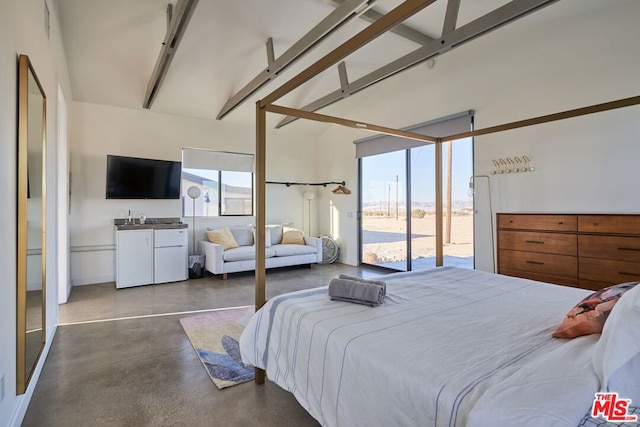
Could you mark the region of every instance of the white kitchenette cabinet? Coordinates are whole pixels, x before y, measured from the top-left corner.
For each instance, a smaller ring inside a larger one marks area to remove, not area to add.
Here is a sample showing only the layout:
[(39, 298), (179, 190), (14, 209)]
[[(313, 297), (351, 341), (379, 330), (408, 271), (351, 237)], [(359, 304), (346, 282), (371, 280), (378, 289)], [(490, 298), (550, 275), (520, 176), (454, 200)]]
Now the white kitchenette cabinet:
[(169, 228), (165, 227), (159, 228), (151, 226), (140, 228), (142, 226), (129, 226), (125, 229), (116, 229), (116, 289), (142, 285), (166, 283), (186, 280), (188, 275), (188, 257), (187, 228)]
[(154, 283), (154, 229), (140, 229), (138, 230), (120, 230), (116, 232), (116, 288), (123, 288), (147, 284)]
[(187, 240), (187, 229), (160, 229), (154, 230), (154, 283), (163, 283), (187, 280), (187, 274), (188, 251)]

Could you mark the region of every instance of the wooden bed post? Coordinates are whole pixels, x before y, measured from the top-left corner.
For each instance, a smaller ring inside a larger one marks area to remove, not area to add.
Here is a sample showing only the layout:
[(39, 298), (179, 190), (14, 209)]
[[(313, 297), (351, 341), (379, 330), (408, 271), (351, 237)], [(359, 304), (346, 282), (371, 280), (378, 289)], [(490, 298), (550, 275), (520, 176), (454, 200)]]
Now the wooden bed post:
[[(256, 129), (255, 172), (255, 190), (256, 194), (255, 215), (256, 220), (255, 229), (256, 264), (255, 269), (255, 310), (261, 309), (265, 302), (265, 292), (266, 274), (265, 255), (266, 243), (265, 239), (266, 229), (266, 109), (260, 106), (260, 100), (256, 104)], [(263, 384), (265, 380), (265, 371), (255, 367), (255, 384)]]

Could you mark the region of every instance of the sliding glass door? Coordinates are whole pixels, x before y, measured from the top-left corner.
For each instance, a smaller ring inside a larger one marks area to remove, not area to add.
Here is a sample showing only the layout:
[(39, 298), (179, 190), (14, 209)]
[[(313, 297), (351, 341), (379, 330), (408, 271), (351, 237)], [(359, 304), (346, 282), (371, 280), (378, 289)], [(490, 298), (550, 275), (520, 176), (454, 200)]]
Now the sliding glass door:
[(435, 267), (436, 243), (436, 231), (435, 180), (435, 145), (426, 145), (409, 150), (410, 155), (411, 193), (411, 214), (410, 218), (411, 232), (411, 270), (424, 268)]
[(443, 194), (443, 260), (445, 265), (467, 268), (474, 268), (473, 256), (474, 252), (473, 203), (473, 196), (469, 189), (469, 182), (473, 173), (472, 148), (472, 137), (443, 144), (442, 168), (443, 172), (442, 188)]
[[(469, 188), (469, 182), (473, 174), (473, 142), (471, 138), (442, 143), (441, 150), (436, 150), (436, 145), (404, 140), (394, 137), (383, 136), (356, 141), (356, 154), (359, 159), (360, 187), (360, 262), (401, 271), (413, 270), (445, 265), (473, 268), (473, 201)], [(423, 124), (406, 130), (433, 136), (443, 136), (465, 132), (471, 128), (471, 117), (471, 113)], [(442, 227), (438, 230), (437, 218), (441, 215)]]
[(406, 188), (406, 151), (397, 151), (362, 158), (361, 165), (361, 258), (363, 263), (385, 267), (403, 271), (407, 271), (407, 241)]

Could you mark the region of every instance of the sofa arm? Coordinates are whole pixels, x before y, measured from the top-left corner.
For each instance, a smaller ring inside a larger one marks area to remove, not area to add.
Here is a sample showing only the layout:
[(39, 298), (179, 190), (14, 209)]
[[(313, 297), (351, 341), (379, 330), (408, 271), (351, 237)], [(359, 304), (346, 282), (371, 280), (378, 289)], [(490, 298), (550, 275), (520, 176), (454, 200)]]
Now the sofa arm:
[(322, 240), (321, 238), (309, 237), (304, 236), (305, 244), (311, 246), (312, 246), (316, 248), (317, 249), (316, 256), (316, 261), (317, 263), (321, 263), (323, 259), (323, 255)]
[(224, 264), (223, 257), (224, 250), (222, 245), (214, 243), (207, 241), (199, 241), (199, 253), (205, 255), (205, 266), (206, 270), (214, 274), (224, 274), (223, 268)]

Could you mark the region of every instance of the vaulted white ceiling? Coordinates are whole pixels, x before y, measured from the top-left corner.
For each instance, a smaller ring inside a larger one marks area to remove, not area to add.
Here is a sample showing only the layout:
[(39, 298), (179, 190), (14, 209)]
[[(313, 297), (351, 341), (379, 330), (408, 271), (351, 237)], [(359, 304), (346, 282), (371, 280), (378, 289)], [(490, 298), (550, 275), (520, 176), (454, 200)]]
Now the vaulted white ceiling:
[[(276, 58), (335, 9), (332, 5), (321, 0), (200, 0), (151, 111), (209, 119), (214, 119), (227, 100), (267, 66), (265, 42), (272, 37)], [(63, 36), (70, 74), (74, 100), (130, 108), (141, 109), (146, 88), (160, 50), (167, 26), (166, 17), (167, 0), (58, 0)], [(222, 120), (253, 126), (255, 101), (269, 93), (325, 54), (368, 25), (364, 20), (355, 19), (324, 40), (301, 60), (252, 96)], [(345, 59), (348, 75), (352, 81), (418, 48), (418, 44), (390, 32)], [(338, 70), (333, 67), (279, 101), (282, 105), (300, 107), (339, 88)], [(439, 0), (406, 22), (410, 26), (433, 37), (441, 35), (447, 0)], [(461, 0), (458, 27), (508, 2), (508, 0)], [(401, 0), (379, 0), (374, 7), (384, 13), (399, 4)], [(579, 6), (584, 0), (560, 0)], [(274, 126), (280, 118), (272, 117), (268, 125)], [(572, 9), (558, 8), (561, 14)], [(596, 7), (596, 1), (589, 1), (590, 7)], [(355, 96), (366, 96), (366, 90)], [(555, 3), (547, 8), (557, 8)]]

